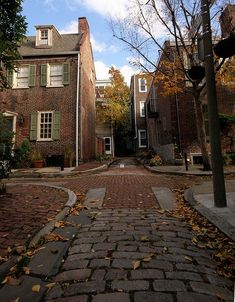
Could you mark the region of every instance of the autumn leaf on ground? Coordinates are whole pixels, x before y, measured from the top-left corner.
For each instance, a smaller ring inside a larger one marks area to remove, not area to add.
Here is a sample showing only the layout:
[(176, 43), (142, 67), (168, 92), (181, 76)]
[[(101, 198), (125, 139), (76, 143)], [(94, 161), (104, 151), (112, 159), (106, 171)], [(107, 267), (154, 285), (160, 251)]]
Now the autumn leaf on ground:
[(31, 271), (31, 268), (27, 267), (23, 267), (23, 270), (26, 275), (29, 275)]
[(141, 264), (142, 263), (138, 260), (132, 262), (133, 264), (133, 269), (135, 270), (139, 268)]
[(7, 248), (7, 252), (10, 253), (12, 252), (12, 248), (8, 246)]
[(44, 237), (45, 240), (48, 241), (67, 241), (70, 239), (66, 238), (65, 238), (58, 234), (52, 233), (48, 233), (50, 234), (46, 234)]
[(139, 239), (143, 242), (148, 242), (149, 241), (149, 237), (145, 235), (146, 236), (143, 236)]
[(184, 257), (184, 258), (189, 261), (192, 262), (193, 262), (193, 259), (191, 257), (187, 256)]
[(16, 251), (19, 255), (23, 253), (24, 251), (25, 253), (25, 247), (23, 246), (16, 246), (15, 251), (16, 249)]
[(55, 282), (51, 283), (48, 283), (46, 286), (46, 288), (50, 289), (54, 287), (56, 284)]
[(14, 278), (10, 276), (7, 276), (2, 282), (2, 284), (8, 284), (13, 286), (17, 286), (21, 284), (22, 282), (22, 280)]
[(40, 286), (38, 283), (37, 285), (33, 285), (32, 290), (34, 292), (39, 292), (40, 290)]
[(157, 212), (161, 214), (164, 214), (165, 212), (165, 210), (163, 209), (158, 209)]
[(62, 227), (66, 226), (65, 225), (65, 222), (63, 221), (57, 221), (54, 226), (57, 228)]
[(94, 204), (95, 204), (100, 200), (93, 200), (89, 201), (89, 203)]
[(142, 259), (141, 261), (146, 262), (150, 262), (155, 255), (156, 257), (156, 253), (152, 253)]
[(59, 252), (58, 249), (50, 249), (50, 252), (53, 254), (57, 254)]

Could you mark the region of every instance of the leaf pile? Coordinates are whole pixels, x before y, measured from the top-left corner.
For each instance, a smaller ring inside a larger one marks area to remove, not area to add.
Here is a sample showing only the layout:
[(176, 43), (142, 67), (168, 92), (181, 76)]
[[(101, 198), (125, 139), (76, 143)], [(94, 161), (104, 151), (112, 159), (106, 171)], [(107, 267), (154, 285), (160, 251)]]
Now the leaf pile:
[(212, 249), (214, 252), (212, 257), (218, 264), (217, 269), (217, 273), (222, 276), (229, 278), (234, 279), (235, 273), (235, 243), (212, 224), (204, 217), (200, 214), (194, 209), (188, 205), (184, 199), (184, 189), (179, 189), (175, 190), (177, 201), (177, 209), (168, 214), (168, 215), (179, 218), (183, 220), (189, 224), (193, 231), (195, 235), (192, 240), (192, 243), (196, 246), (203, 249)]

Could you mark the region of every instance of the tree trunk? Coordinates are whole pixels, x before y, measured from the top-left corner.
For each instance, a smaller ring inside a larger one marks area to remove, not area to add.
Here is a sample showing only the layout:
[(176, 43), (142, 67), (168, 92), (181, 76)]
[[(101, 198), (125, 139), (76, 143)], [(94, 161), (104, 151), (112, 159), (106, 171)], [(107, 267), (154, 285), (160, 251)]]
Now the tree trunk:
[(194, 89), (194, 101), (195, 105), (196, 121), (198, 138), (200, 143), (201, 150), (203, 162), (203, 167), (204, 171), (209, 171), (211, 170), (211, 166), (208, 148), (207, 146), (206, 135), (204, 118), (203, 114), (202, 105), (200, 98), (200, 94), (196, 91)]

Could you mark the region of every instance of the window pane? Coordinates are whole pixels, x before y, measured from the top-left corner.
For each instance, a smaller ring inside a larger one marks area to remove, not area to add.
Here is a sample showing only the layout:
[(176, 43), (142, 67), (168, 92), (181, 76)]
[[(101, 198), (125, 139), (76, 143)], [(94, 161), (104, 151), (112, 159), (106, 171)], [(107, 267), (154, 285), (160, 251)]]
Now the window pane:
[(45, 112), (47, 113), (41, 113), (40, 124), (40, 138), (43, 139), (51, 139), (52, 137), (52, 113)]
[(27, 66), (22, 66), (17, 69), (16, 86), (18, 87), (25, 88), (23, 87), (28, 87), (29, 70), (29, 67)]

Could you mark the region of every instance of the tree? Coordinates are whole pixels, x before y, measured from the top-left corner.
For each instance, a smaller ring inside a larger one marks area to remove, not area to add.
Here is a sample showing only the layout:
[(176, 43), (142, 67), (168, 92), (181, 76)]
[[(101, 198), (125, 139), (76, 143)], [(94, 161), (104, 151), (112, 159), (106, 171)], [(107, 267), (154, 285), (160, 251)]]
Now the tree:
[(98, 102), (97, 107), (97, 121), (103, 123), (110, 123), (114, 132), (115, 144), (117, 148), (117, 142), (120, 146), (120, 140), (124, 141), (124, 139), (128, 136), (130, 128), (130, 115), (129, 108), (130, 110), (129, 101), (129, 89), (127, 85), (124, 81), (124, 78), (119, 70), (111, 67), (109, 71), (110, 78), (111, 84), (104, 89), (104, 99), (102, 102)]
[[(203, 69), (200, 61), (195, 54), (198, 52), (198, 38), (200, 31), (201, 24), (200, 15), (200, 1), (196, 0), (192, 2), (184, 0), (144, 0), (133, 0), (126, 18), (123, 20), (116, 20), (111, 23), (114, 36), (125, 43), (133, 55), (135, 59), (132, 63), (145, 71), (150, 73), (156, 81), (160, 81), (165, 89), (163, 93), (168, 94), (175, 93), (184, 89), (192, 94), (194, 101), (195, 113), (197, 124), (197, 131), (203, 159), (204, 170), (210, 170), (209, 152), (207, 147), (205, 125), (203, 114), (201, 95), (206, 83), (202, 81), (203, 75), (197, 79), (193, 78), (192, 72), (197, 71), (203, 73)], [(218, 32), (218, 23), (214, 22), (215, 17), (222, 10), (217, 5), (211, 5), (214, 32)], [(170, 36), (171, 43), (173, 41), (173, 47), (169, 46), (165, 48), (166, 44), (162, 45), (163, 37)], [(156, 64), (159, 51), (164, 59), (160, 61), (160, 64)], [(190, 88), (185, 86), (186, 81), (192, 84)], [(222, 66), (216, 61), (217, 70)]]
[(8, 0), (0, 0), (0, 90), (8, 87), (5, 70), (14, 68), (15, 60), (21, 59), (21, 57), (18, 51), (19, 44), (21, 43), (25, 36), (27, 25), (25, 17), (21, 15), (22, 9), (22, 0), (14, 0), (16, 1)]

